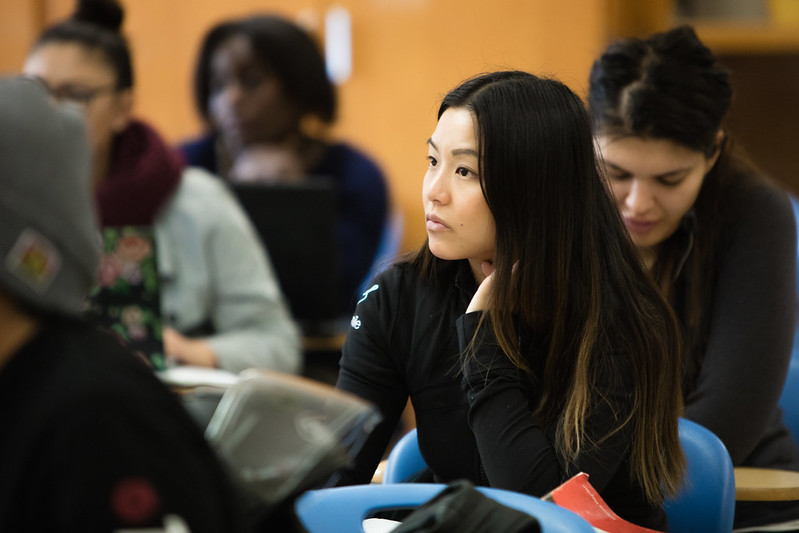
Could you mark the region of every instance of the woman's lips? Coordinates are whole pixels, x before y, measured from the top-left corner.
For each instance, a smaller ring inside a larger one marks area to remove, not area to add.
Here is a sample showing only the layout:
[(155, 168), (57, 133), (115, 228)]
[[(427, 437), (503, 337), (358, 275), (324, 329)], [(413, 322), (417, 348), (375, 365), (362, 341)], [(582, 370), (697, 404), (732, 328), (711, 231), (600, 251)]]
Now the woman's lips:
[(640, 234), (644, 234), (649, 232), (657, 225), (657, 221), (650, 221), (639, 219), (632, 217), (623, 217), (624, 224), (631, 233)]
[(426, 217), (426, 227), (427, 231), (438, 232), (448, 230), (449, 226), (441, 219), (437, 216), (428, 214)]

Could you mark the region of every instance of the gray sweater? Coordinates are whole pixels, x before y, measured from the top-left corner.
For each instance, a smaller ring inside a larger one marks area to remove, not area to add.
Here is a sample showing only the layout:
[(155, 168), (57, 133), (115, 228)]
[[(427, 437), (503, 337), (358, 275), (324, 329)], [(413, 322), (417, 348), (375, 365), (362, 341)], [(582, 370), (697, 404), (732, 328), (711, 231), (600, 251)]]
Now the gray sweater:
[(299, 330), (293, 321), (266, 253), (245, 213), (221, 181), (200, 169), (188, 167), (174, 196), (167, 204), (155, 224), (161, 282), (162, 311), (166, 323), (183, 332), (208, 333), (203, 335), (217, 354), (221, 368), (236, 373), (251, 367), (260, 367), (297, 374), (301, 365)]

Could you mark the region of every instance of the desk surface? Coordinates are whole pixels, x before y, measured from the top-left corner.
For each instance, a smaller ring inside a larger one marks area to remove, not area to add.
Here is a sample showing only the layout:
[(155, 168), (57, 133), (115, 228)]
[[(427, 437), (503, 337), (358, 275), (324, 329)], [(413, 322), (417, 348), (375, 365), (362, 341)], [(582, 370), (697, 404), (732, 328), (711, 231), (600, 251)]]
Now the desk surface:
[(744, 467), (735, 467), (736, 501), (786, 501), (799, 500), (799, 472), (775, 469)]
[(305, 351), (315, 352), (322, 351), (340, 351), (342, 348), (346, 339), (346, 333), (337, 333), (339, 334), (314, 336), (304, 336), (302, 340), (302, 346)]

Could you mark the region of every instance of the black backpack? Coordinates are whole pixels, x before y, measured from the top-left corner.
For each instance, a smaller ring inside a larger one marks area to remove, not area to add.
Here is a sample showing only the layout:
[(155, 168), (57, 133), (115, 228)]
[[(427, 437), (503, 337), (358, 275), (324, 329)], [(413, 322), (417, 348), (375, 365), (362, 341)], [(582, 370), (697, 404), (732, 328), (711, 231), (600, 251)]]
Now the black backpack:
[(398, 527), (392, 533), (442, 533), (446, 532), (477, 533), (501, 532), (506, 533), (541, 533), (540, 523), (532, 516), (504, 505), (478, 491), (471, 482), (464, 480), (451, 482), (446, 488), (435, 497), (406, 516)]

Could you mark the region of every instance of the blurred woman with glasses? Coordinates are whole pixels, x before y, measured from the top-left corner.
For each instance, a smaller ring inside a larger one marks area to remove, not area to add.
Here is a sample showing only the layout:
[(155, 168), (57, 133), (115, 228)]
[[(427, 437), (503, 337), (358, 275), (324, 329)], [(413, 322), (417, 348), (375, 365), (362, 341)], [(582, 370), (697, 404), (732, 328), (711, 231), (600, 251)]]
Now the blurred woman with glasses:
[(41, 80), (55, 99), (74, 102), (83, 108), (93, 155), (92, 175), (101, 226), (153, 226), (155, 233), (159, 266), (162, 315), (165, 319), (164, 344), (166, 355), (181, 364), (222, 368), (236, 373), (249, 367), (265, 367), (293, 373), (300, 369), (299, 335), (286, 306), (267, 257), (247, 217), (220, 180), (199, 169), (187, 167), (150, 126), (132, 117), (134, 79), (129, 48), (119, 29), (125, 16), (118, 2), (109, 0), (82, 0), (72, 17), (45, 30), (35, 43), (24, 64), (24, 74)]

